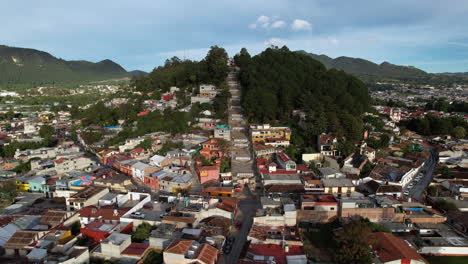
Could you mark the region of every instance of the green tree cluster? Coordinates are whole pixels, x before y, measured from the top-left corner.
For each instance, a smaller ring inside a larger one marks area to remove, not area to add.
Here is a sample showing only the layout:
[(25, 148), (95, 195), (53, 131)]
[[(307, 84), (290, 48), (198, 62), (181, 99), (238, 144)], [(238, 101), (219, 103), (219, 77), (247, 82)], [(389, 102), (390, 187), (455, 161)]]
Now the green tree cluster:
[[(236, 63), (241, 67), (240, 78), (243, 90), (241, 100), (246, 116), (251, 122), (291, 124), (300, 122), (302, 124), (297, 127), (302, 138), (314, 138), (322, 132), (331, 132), (345, 137), (350, 140), (361, 140), (364, 126), (361, 116), (364, 112), (369, 109), (371, 100), (366, 85), (358, 79), (341, 71), (335, 70), (328, 70), (319, 62), (306, 55), (290, 51), (286, 46), (282, 48), (269, 48), (260, 54), (252, 57), (243, 49), (235, 58)], [(306, 114), (305, 118), (299, 121), (293, 113), (296, 109)]]
[(135, 87), (137, 91), (145, 92), (151, 92), (158, 91), (162, 93), (169, 91), (170, 87), (175, 86), (185, 89), (190, 89), (204, 83), (211, 83), (219, 86), (225, 79), (229, 70), (227, 64), (228, 56), (225, 50), (217, 46), (212, 46), (207, 55), (203, 60), (198, 62), (187, 60), (182, 60), (176, 57), (166, 60), (165, 65), (156, 68), (147, 76), (133, 77), (130, 86)]
[(377, 150), (380, 149), (387, 148), (389, 144), (390, 140), (390, 138), (388, 135), (384, 134), (379, 138), (381, 139), (377, 139), (373, 137), (368, 138), (367, 140), (367, 144), (371, 147)]
[(406, 128), (419, 134), (427, 136), (434, 135), (452, 135), (458, 138), (466, 138), (467, 136), (466, 132), (468, 129), (468, 123), (461, 118), (457, 117), (439, 117), (431, 115), (426, 115), (425, 117), (406, 120), (400, 122), (400, 125)]
[(151, 225), (145, 222), (144, 222), (137, 227), (137, 228), (131, 235), (132, 242), (137, 242), (139, 243), (145, 241), (149, 237), (152, 230), (156, 229), (156, 226)]
[(425, 107), (425, 110), (433, 110), (451, 113), (453, 112), (457, 112), (468, 113), (468, 102), (458, 101), (453, 102), (449, 102), (444, 99), (440, 99), (438, 100), (434, 100), (427, 103)]

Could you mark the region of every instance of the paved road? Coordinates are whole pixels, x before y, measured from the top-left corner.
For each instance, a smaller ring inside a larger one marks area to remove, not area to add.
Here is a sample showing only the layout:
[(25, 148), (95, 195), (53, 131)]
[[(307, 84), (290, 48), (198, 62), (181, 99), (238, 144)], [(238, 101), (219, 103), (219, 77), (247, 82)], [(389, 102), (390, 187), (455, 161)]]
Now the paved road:
[(242, 191), (240, 197), (243, 198), (238, 204), (239, 210), (235, 218), (235, 223), (238, 221), (242, 222), (241, 230), (233, 229), (229, 236), (236, 237), (230, 253), (225, 255), (223, 252), (220, 262), (222, 264), (226, 264), (237, 263), (237, 259), (238, 260), (244, 246), (247, 241), (247, 237), (251, 227), (253, 223), (253, 218), (257, 209), (261, 206), (251, 193), (249, 188), (245, 187)]
[(411, 197), (419, 201), (421, 201), (422, 197), (422, 195), (427, 187), (431, 182), (433, 178), (433, 174), (437, 163), (437, 159), (436, 152), (432, 151), (431, 155), (427, 164), (422, 168), (421, 172), (422, 172), (424, 176), (418, 181), (417, 182), (414, 180), (415, 184), (411, 190), (410, 191), (410, 197)]

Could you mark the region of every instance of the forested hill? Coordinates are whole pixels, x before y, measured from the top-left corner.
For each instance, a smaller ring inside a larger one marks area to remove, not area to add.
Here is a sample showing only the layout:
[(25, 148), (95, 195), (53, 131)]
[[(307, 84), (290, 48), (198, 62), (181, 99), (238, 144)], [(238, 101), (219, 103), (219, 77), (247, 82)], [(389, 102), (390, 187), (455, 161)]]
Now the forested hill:
[(305, 113), (305, 120), (301, 121), (301, 133), (304, 140), (309, 140), (323, 132), (333, 132), (339, 135), (343, 135), (350, 139), (361, 139), (363, 128), (361, 114), (370, 108), (370, 98), (366, 85), (358, 79), (344, 72), (333, 69), (327, 70), (323, 64), (307, 55), (290, 51), (287, 47), (279, 49), (270, 48), (252, 58), (244, 48), (235, 58), (236, 63), (241, 69), (240, 78), (243, 90), (241, 101), (246, 116), (250, 122), (266, 122), (282, 124), (289, 124), (296, 127), (299, 122), (298, 116), (292, 114), (300, 112)]
[(33, 49), (20, 48), (4, 46), (0, 45), (0, 84), (5, 85), (28, 84), (35, 85), (66, 82), (95, 81), (132, 76), (127, 71), (118, 64), (110, 60), (104, 60), (96, 63), (85, 61), (68, 61), (57, 58), (46, 52)]
[(367, 60), (359, 58), (354, 58), (342, 56), (334, 59), (324, 55), (319, 55), (302, 51), (296, 51), (301, 54), (305, 54), (322, 63), (328, 69), (337, 69), (342, 70), (359, 78), (365, 81), (382, 81), (395, 80), (408, 82), (412, 82), (436, 84), (445, 84), (454, 82), (463, 83), (468, 82), (468, 75), (456, 74), (431, 74), (412, 66), (404, 66), (392, 64), (388, 62), (377, 64)]

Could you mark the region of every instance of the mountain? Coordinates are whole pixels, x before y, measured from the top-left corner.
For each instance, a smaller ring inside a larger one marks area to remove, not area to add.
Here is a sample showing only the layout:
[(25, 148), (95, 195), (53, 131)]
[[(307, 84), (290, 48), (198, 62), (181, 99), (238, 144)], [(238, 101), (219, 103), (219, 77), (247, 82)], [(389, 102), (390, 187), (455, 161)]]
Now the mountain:
[(149, 73), (144, 71), (138, 70), (133, 70), (135, 71), (131, 71), (128, 73), (132, 75), (130, 76), (141, 77), (141, 76), (145, 77), (149, 75)]
[(120, 65), (110, 60), (104, 60), (96, 63), (82, 60), (76, 61), (68, 61), (57, 58), (46, 52), (33, 49), (12, 47), (0, 45), (0, 84), (39, 84), (88, 81), (96, 81), (117, 78), (128, 77), (131, 75)]
[(298, 52), (306, 54), (322, 63), (326, 68), (330, 69), (332, 68), (342, 70), (358, 77), (364, 80), (396, 79), (399, 80), (414, 80), (431, 78), (431, 74), (412, 66), (403, 66), (392, 64), (388, 62), (385, 62), (378, 64), (372, 62), (364, 59), (341, 56), (334, 59), (324, 55), (317, 55), (312, 53), (308, 53), (304, 51), (300, 51)]
[(446, 72), (442, 73), (438, 73), (438, 75), (452, 76), (459, 77), (468, 77), (468, 72), (457, 72), (453, 73), (449, 72)]
[(388, 62), (384, 62), (380, 64), (375, 63), (364, 59), (341, 56), (334, 59), (324, 55), (318, 55), (301, 50), (297, 53), (305, 54), (320, 62), (328, 69), (337, 69), (342, 70), (357, 77), (366, 82), (387, 81), (402, 81), (412, 83), (438, 85), (449, 85), (455, 83), (464, 84), (468, 84), (468, 73), (442, 73), (438, 74), (428, 73), (422, 70), (412, 66), (404, 66), (392, 64)]

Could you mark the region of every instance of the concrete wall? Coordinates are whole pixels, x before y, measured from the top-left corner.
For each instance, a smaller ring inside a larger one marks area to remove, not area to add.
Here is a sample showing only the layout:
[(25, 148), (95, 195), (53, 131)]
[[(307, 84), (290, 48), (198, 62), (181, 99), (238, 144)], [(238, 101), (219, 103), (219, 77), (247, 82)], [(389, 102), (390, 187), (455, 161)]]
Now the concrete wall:
[(367, 218), (372, 222), (389, 222), (393, 221), (395, 215), (394, 211), (396, 210), (393, 208), (344, 208), (341, 212), (341, 217), (346, 218), (348, 217), (359, 216), (366, 218)]

